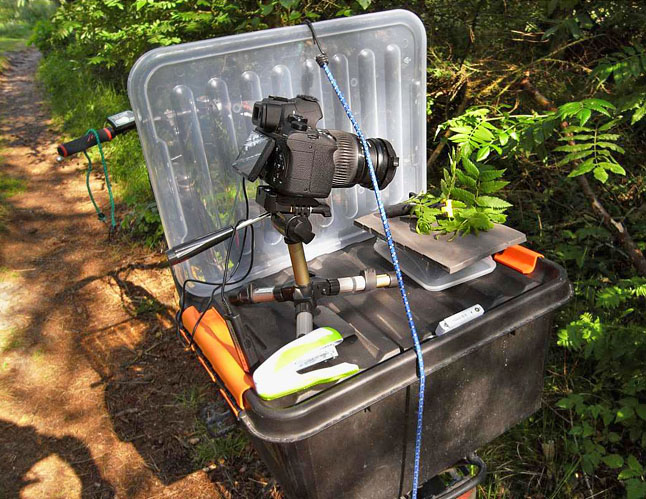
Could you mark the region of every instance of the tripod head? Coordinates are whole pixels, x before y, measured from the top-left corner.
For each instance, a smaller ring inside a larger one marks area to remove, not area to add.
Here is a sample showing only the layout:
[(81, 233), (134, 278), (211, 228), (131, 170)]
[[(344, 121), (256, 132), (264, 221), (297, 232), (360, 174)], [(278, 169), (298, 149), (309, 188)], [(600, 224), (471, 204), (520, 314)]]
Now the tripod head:
[(286, 244), (308, 243), (312, 241), (315, 235), (309, 218), (310, 214), (319, 214), (325, 217), (331, 217), (331, 209), (327, 204), (312, 198), (304, 198), (285, 196), (280, 195), (272, 188), (268, 186), (259, 186), (255, 200), (271, 215), (272, 224), (285, 238)]

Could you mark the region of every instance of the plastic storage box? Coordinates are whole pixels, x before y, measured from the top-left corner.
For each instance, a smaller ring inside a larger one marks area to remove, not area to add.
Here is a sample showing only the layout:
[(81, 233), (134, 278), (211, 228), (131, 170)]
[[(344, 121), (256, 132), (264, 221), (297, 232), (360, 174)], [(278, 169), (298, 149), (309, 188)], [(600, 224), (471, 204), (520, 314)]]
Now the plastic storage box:
[[(339, 349), (339, 360), (357, 363), (362, 371), (349, 379), (269, 402), (256, 396), (251, 379), (236, 362), (226, 330), (205, 318), (199, 327), (207, 343), (193, 343), (261, 455), (290, 498), (396, 498), (408, 493), (411, 487), (417, 400), (416, 358), (397, 288), (320, 300), (314, 325), (335, 327), (345, 338)], [(349, 125), (313, 58), (316, 54), (307, 27), (296, 26), (153, 50), (142, 57), (130, 72), (129, 91), (152, 184), (170, 247), (227, 225), (244, 216), (240, 180), (229, 168), (238, 146), (251, 129), (250, 114), (254, 102), (272, 93), (289, 97), (306, 92), (322, 99), (326, 127), (349, 130)], [(571, 289), (562, 268), (542, 258), (527, 276), (500, 263), (490, 274), (441, 292), (430, 292), (406, 278), (409, 299), (422, 340), (427, 382), (420, 478), (422, 483), (514, 425), (539, 407), (548, 339), (554, 311), (570, 297)], [(367, 134), (390, 139), (401, 157), (401, 168), (384, 198), (393, 204), (426, 187), (425, 77), (426, 39), (420, 19), (405, 11), (393, 11), (317, 23), (315, 27), (331, 59), (331, 66)], [(326, 277), (351, 276), (368, 267), (387, 272), (390, 265), (373, 249), (374, 239), (351, 224), (353, 219), (374, 209), (373, 193), (357, 188), (332, 192), (333, 218), (312, 217), (317, 237), (306, 248), (311, 271)], [(294, 338), (294, 308), (290, 302), (238, 307), (262, 360)], [(280, 235), (268, 225), (257, 232), (254, 269), (249, 278), (262, 287), (290, 280), (288, 253)], [(173, 269), (178, 287), (187, 279), (221, 280), (223, 248), (216, 248)], [(485, 315), (437, 338), (432, 333), (442, 319), (477, 304), (483, 307)], [(187, 304), (199, 307), (210, 287), (190, 286)], [(233, 259), (242, 251), (244, 270), (251, 248), (238, 239)], [(253, 202), (251, 216), (260, 212)]]
[[(270, 95), (293, 97), (299, 94), (313, 95), (321, 101), (324, 116), (320, 127), (351, 131), (351, 125), (315, 59), (318, 52), (312, 43), (309, 29), (302, 25), (226, 37), (152, 50), (141, 57), (131, 70), (128, 89), (149, 174), (169, 247), (211, 232), (245, 216), (240, 177), (230, 168), (240, 146), (252, 130), (251, 113), (254, 102)], [(384, 202), (393, 203), (406, 199), (410, 191), (418, 192), (426, 188), (426, 123), (425, 119), (426, 37), (422, 22), (409, 11), (398, 10), (316, 23), (316, 30), (330, 57), (330, 66), (367, 136), (385, 138), (391, 141), (400, 158), (400, 167), (394, 180), (384, 193)], [(317, 238), (305, 248), (308, 260), (370, 236), (352, 225), (353, 219), (376, 209), (373, 191), (356, 186), (352, 189), (335, 189), (328, 201), (334, 214), (331, 218), (312, 217)], [(281, 237), (267, 220), (256, 232), (254, 267), (248, 281), (289, 266), (289, 259)], [(190, 278), (217, 282), (221, 280), (225, 244), (195, 257), (173, 270), (179, 284)], [(250, 251), (250, 239), (244, 249), (240, 238), (234, 247), (232, 260), (236, 261), (241, 250), (246, 255), (239, 268), (246, 269)], [(209, 289), (191, 285), (193, 294), (206, 294)], [(251, 216), (260, 214), (260, 207), (252, 203)], [(255, 190), (248, 189), (253, 200)]]

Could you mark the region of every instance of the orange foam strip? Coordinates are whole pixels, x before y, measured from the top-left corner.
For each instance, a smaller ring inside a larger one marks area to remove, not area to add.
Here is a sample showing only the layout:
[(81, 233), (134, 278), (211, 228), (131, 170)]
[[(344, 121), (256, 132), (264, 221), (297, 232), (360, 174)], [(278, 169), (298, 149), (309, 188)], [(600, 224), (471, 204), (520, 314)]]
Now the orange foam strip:
[(502, 252), (494, 255), (494, 260), (524, 274), (529, 274), (533, 272), (536, 266), (538, 258), (543, 258), (543, 255), (525, 247), (519, 245), (515, 245), (507, 248)]
[[(244, 407), (243, 393), (254, 386), (251, 376), (245, 372), (241, 365), (226, 322), (216, 310), (212, 308), (206, 312), (195, 333), (194, 340), (219, 377), (233, 396), (240, 408)], [(188, 333), (192, 332), (201, 312), (194, 307), (190, 307), (182, 313), (182, 322)]]

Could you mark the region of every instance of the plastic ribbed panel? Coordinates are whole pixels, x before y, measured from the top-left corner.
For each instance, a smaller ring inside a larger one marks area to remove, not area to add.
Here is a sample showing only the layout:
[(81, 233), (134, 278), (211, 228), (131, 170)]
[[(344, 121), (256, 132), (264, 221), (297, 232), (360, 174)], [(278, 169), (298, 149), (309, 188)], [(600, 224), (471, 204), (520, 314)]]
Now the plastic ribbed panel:
[[(239, 148), (252, 129), (251, 114), (254, 102), (270, 95), (292, 97), (301, 94), (313, 95), (321, 101), (324, 117), (318, 127), (351, 131), (351, 126), (324, 75), (314, 60), (316, 53), (307, 26), (292, 26), (155, 49), (142, 56), (130, 71), (128, 89), (153, 189), (169, 247), (232, 224), (245, 216), (240, 177), (230, 168)], [(367, 137), (382, 137), (391, 141), (400, 158), (400, 167), (393, 182), (384, 192), (385, 203), (394, 203), (406, 198), (409, 192), (426, 189), (425, 105), (426, 37), (422, 22), (408, 10), (391, 11), (315, 23), (317, 33), (330, 58), (330, 66)], [(332, 217), (311, 216), (317, 237), (305, 247), (307, 259), (338, 250), (369, 235), (352, 225), (353, 219), (376, 209), (373, 191), (359, 187), (350, 189), (335, 189), (327, 201), (332, 209)], [(266, 221), (256, 227), (254, 267), (247, 281), (274, 273), (289, 266), (289, 257), (281, 236)], [(226, 246), (226, 242), (174, 268), (179, 285), (189, 278), (220, 282)], [(231, 257), (235, 263), (243, 252), (238, 277), (244, 273), (251, 255), (250, 237), (244, 244), (240, 233), (233, 243)], [(249, 184), (247, 191), (251, 200), (251, 217), (262, 210), (254, 201), (256, 187)], [(193, 293), (204, 294), (198, 287)]]

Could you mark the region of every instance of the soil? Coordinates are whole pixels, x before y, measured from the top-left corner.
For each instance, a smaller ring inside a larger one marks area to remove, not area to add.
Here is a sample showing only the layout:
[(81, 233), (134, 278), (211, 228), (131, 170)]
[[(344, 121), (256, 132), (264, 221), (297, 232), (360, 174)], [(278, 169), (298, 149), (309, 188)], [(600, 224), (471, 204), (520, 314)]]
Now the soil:
[[(199, 423), (199, 412), (207, 403), (220, 407), (215, 388), (194, 357), (177, 342), (172, 322), (177, 302), (171, 275), (162, 256), (126, 240), (108, 237), (107, 226), (98, 221), (87, 194), (83, 174), (84, 162), (79, 159), (56, 163), (57, 135), (52, 129), (43, 95), (34, 78), (40, 55), (34, 49), (13, 53), (0, 82), (0, 175), (24, 180), (25, 191), (4, 200), (3, 229), (0, 236), (0, 497), (278, 497), (275, 484), (237, 429), (221, 441), (211, 441)], [(98, 204), (107, 206), (107, 191), (100, 175), (91, 179)], [(242, 441), (242, 450), (232, 450), (231, 442)], [(223, 442), (221, 455), (208, 451)]]

